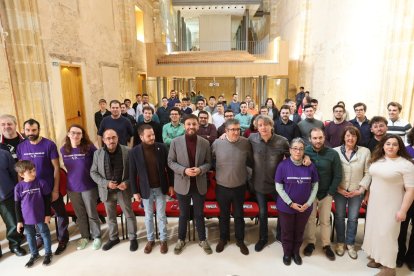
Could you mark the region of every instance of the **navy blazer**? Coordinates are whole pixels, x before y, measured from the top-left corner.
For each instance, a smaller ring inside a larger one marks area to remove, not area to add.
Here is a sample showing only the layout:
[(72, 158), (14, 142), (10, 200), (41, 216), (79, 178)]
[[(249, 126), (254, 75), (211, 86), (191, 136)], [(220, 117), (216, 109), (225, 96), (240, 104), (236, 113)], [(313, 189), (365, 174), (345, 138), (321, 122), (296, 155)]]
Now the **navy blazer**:
[[(132, 193), (135, 194), (139, 193), (143, 199), (148, 199), (150, 195), (150, 183), (149, 183), (145, 159), (144, 158), (143, 147), (141, 143), (132, 149), (129, 153), (129, 173), (131, 189)], [(170, 185), (168, 179), (168, 175), (170, 170), (167, 163), (168, 151), (164, 144), (155, 142), (156, 154), (157, 162), (157, 166), (160, 182), (160, 186), (163, 194), (167, 194)]]

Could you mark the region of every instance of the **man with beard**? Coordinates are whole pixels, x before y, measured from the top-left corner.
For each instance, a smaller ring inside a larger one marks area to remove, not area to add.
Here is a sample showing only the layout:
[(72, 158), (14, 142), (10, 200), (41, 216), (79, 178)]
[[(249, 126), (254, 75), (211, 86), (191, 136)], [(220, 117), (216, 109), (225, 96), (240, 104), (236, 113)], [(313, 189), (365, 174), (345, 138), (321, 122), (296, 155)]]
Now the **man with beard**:
[(352, 124), (344, 119), (345, 109), (342, 105), (335, 105), (332, 109), (333, 111), (334, 121), (330, 122), (325, 128), (324, 130), (326, 139), (325, 138), (325, 142), (326, 146), (333, 148), (340, 146), (342, 143), (342, 138), (344, 129), (348, 126), (352, 126)]
[(376, 146), (383, 137), (387, 134), (388, 128), (388, 122), (386, 118), (384, 117), (378, 116), (374, 116), (370, 121), (370, 128), (372, 133), (372, 137), (368, 142), (366, 147), (370, 149), (371, 153), (373, 152)]
[(199, 124), (197, 116), (190, 114), (184, 119), (185, 134), (174, 139), (171, 143), (168, 158), (168, 165), (174, 172), (174, 188), (178, 199), (180, 212), (178, 234), (178, 240), (174, 250), (174, 254), (179, 254), (184, 250), (187, 226), (187, 222), (190, 214), (190, 206), (192, 201), (194, 212), (194, 219), (196, 224), (199, 240), (199, 244), (203, 249), (206, 254), (212, 254), (212, 250), (206, 238), (204, 215), (204, 205), (205, 195), (207, 191), (207, 179), (206, 174), (211, 166), (211, 156), (209, 142), (203, 138), (197, 135)]
[[(36, 172), (38, 178), (44, 180), (47, 184), (47, 196), (51, 196), (51, 206), (53, 209), (58, 222), (57, 229), (59, 243), (54, 255), (59, 255), (66, 249), (69, 239), (68, 226), (69, 222), (62, 196), (59, 193), (60, 168), (58, 151), (55, 143), (47, 138), (40, 136), (40, 126), (39, 122), (33, 119), (28, 119), (24, 124), (24, 134), (28, 139), (18, 145), (17, 150), (17, 156), (19, 160), (28, 160), (35, 164)], [(41, 239), (38, 239), (38, 244), (42, 243)]]
[(296, 123), (289, 119), (290, 113), (290, 107), (287, 105), (283, 105), (280, 109), (280, 116), (278, 120), (276, 120), (275, 125), (276, 123), (275, 130), (276, 134), (280, 135), (284, 137), (288, 140), (289, 144), (293, 139), (293, 138), (300, 137), (301, 135), (299, 128)]
[(4, 114), (0, 116), (0, 148), (10, 152), (15, 161), (18, 161), (16, 152), (18, 144), (24, 141), (24, 136), (17, 131), (17, 122), (16, 117), (8, 114)]

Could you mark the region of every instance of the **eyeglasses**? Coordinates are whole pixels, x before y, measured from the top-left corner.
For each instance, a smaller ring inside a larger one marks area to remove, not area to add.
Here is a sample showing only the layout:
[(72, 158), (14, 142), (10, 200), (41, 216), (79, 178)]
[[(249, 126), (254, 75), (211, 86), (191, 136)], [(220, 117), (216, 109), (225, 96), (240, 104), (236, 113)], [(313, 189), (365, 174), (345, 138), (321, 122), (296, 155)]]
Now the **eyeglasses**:
[(233, 115), (226, 115), (223, 117), (228, 118), (233, 118), (235, 116)]
[(238, 132), (242, 129), (238, 128), (230, 128), (232, 129), (227, 129), (228, 131), (233, 132)]
[(73, 136), (78, 135), (82, 135), (82, 132), (78, 132), (70, 131), (69, 134)]
[(303, 152), (304, 150), (304, 148), (300, 148), (292, 147), (290, 148), (292, 151), (296, 151)]
[(363, 109), (355, 109), (354, 108), (355, 112), (361, 112), (365, 110)]
[(199, 117), (199, 119), (207, 120), (209, 118), (205, 117)]

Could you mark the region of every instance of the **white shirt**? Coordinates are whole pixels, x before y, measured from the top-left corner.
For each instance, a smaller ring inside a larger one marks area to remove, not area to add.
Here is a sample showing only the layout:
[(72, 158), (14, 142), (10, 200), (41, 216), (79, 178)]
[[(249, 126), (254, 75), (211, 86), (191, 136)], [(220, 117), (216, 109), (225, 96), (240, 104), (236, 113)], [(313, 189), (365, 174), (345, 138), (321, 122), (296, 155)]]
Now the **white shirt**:
[(212, 119), (214, 126), (215, 124), (216, 129), (218, 129), (225, 121), (224, 114), (215, 113), (212, 115)]

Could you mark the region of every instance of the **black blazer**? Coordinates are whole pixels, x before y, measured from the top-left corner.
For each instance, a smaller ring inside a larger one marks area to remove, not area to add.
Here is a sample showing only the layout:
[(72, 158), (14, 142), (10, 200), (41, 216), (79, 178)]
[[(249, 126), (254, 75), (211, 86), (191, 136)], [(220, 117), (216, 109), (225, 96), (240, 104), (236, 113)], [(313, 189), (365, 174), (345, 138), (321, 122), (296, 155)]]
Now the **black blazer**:
[[(129, 151), (129, 174), (131, 190), (133, 194), (140, 193), (141, 197), (145, 199), (148, 199), (150, 195), (150, 185), (148, 180), (148, 176), (144, 156), (142, 144), (139, 144)], [(164, 144), (155, 142), (156, 154), (158, 171), (160, 180), (160, 184), (163, 194), (167, 194), (170, 184), (168, 178), (168, 174), (171, 173), (167, 163), (168, 151)]]

